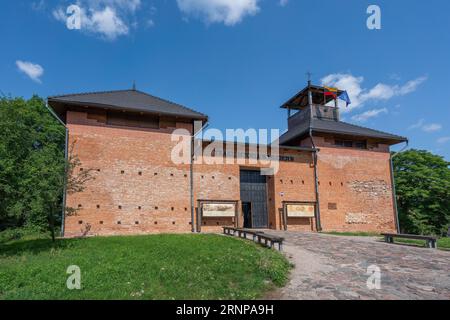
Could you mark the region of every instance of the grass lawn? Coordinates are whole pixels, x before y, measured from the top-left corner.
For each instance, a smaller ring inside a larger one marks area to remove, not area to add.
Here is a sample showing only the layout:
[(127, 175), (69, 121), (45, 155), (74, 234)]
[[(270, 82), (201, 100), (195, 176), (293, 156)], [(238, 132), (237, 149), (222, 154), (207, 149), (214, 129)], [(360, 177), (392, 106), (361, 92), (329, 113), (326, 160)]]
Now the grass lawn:
[[(48, 239), (14, 241), (0, 244), (0, 299), (252, 299), (260, 297), (269, 289), (285, 284), (291, 266), (285, 257), (279, 252), (261, 247), (251, 242), (234, 238), (215, 235), (151, 235), (147, 236), (113, 237), (102, 237), (78, 239), (60, 239), (54, 244)], [(81, 270), (81, 290), (69, 290), (66, 286), (67, 279), (70, 275), (65, 272), (70, 265), (78, 265)]]
[[(378, 237), (381, 235), (377, 233), (357, 232), (325, 232), (323, 233), (328, 234), (342, 236), (365, 236)], [(395, 238), (393, 242), (415, 245), (419, 246), (426, 247), (426, 241), (422, 240), (404, 239), (399, 238)], [(447, 237), (438, 239), (437, 243), (438, 249), (450, 250), (450, 238)], [(379, 238), (383, 240), (385, 239), (383, 238)]]
[[(422, 240), (404, 239), (394, 239), (394, 242), (401, 243), (409, 244), (426, 247), (426, 241)], [(437, 243), (438, 249), (450, 250), (450, 238), (446, 237), (448, 238), (442, 238), (438, 239)]]

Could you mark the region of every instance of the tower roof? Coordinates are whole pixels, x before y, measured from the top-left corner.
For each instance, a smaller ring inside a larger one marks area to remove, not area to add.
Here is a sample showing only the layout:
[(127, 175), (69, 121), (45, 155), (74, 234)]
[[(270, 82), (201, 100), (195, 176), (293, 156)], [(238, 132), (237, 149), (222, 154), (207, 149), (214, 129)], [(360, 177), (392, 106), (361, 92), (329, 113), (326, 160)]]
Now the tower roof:
[[(306, 87), (299, 92), (283, 104), (280, 108), (287, 109), (302, 109), (308, 106), (308, 91), (310, 90), (312, 94), (312, 99), (313, 104), (317, 104), (324, 105), (335, 99), (331, 96), (324, 95), (327, 90), (325, 87), (321, 86), (313, 85), (309, 85), (311, 86)], [(345, 91), (337, 90), (337, 97)]]
[(404, 137), (376, 130), (348, 123), (340, 121), (329, 120), (314, 118), (307, 118), (293, 128), (291, 128), (279, 138), (280, 145), (289, 145), (294, 140), (309, 135), (310, 126), (313, 133), (332, 134), (351, 137), (362, 138), (372, 138), (380, 140), (387, 144), (391, 145), (407, 141), (409, 140)]

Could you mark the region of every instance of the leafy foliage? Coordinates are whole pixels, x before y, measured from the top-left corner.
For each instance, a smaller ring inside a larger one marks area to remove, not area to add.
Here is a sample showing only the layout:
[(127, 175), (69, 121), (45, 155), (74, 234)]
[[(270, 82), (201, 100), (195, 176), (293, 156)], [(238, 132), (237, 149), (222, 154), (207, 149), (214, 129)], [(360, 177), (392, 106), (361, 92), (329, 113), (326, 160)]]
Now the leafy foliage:
[(49, 224), (58, 209), (55, 203), (59, 203), (62, 193), (65, 162), (64, 157), (65, 129), (54, 119), (46, 108), (45, 103), (41, 98), (34, 96), (30, 100), (4, 98), (0, 100), (0, 151), (0, 228), (28, 226), (37, 226), (45, 231)]
[[(0, 98), (0, 167), (0, 230), (15, 228), (31, 228), (43, 231), (50, 231), (54, 239), (55, 230), (61, 221), (62, 201), (65, 179), (67, 175), (67, 188), (69, 193), (82, 192), (84, 183), (91, 179), (90, 170), (76, 174), (74, 169), (82, 164), (79, 160), (71, 151), (67, 164), (64, 156), (65, 144), (65, 128), (54, 118), (46, 107), (43, 99), (35, 96), (28, 100), (20, 98)], [(73, 212), (72, 208), (67, 208), (66, 212)]]
[(427, 151), (417, 150), (409, 150), (395, 156), (393, 160), (394, 166), (394, 173), (397, 191), (400, 225), (402, 233), (427, 234), (431, 234), (442, 235), (446, 233), (450, 223), (450, 174), (449, 163), (443, 157), (435, 155)]

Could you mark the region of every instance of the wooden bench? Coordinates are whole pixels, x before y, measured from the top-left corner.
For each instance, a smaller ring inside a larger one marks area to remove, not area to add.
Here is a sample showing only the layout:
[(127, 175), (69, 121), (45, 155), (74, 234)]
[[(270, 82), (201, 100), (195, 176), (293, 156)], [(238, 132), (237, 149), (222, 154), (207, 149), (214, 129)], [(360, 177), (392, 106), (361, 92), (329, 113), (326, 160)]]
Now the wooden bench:
[(226, 235), (235, 235), (235, 233), (237, 229), (233, 227), (223, 227), (223, 233)]
[(278, 247), (279, 251), (282, 251), (282, 246), (284, 239), (284, 238), (276, 236), (265, 234), (257, 234), (256, 236), (258, 243), (262, 244), (262, 241), (264, 241), (264, 245), (273, 249), (275, 244), (278, 244)]
[(223, 227), (223, 233), (226, 235), (233, 235), (233, 237), (237, 233), (240, 238), (247, 238), (247, 234), (252, 235), (253, 237), (253, 241), (255, 241), (256, 237), (257, 234), (261, 234), (265, 232), (246, 229), (237, 228), (231, 227)]
[(382, 235), (387, 243), (394, 243), (394, 238), (400, 238), (416, 240), (425, 240), (427, 244), (427, 247), (430, 248), (436, 249), (437, 247), (437, 238), (433, 236), (410, 235), (406, 234), (397, 234), (383, 233)]
[(237, 232), (239, 237), (242, 238), (246, 239), (247, 237), (247, 235), (251, 235), (253, 238), (253, 240), (254, 242), (258, 234), (263, 234), (265, 233), (261, 231), (257, 231), (248, 229), (236, 229), (236, 233)]
[(223, 231), (225, 235), (229, 235), (236, 236), (236, 232), (240, 238), (247, 239), (247, 235), (251, 235), (254, 241), (264, 245), (271, 248), (274, 248), (275, 244), (278, 244), (278, 248), (281, 252), (282, 248), (282, 244), (285, 238), (270, 235), (263, 233), (265, 232), (247, 229), (243, 229), (230, 227), (223, 227)]

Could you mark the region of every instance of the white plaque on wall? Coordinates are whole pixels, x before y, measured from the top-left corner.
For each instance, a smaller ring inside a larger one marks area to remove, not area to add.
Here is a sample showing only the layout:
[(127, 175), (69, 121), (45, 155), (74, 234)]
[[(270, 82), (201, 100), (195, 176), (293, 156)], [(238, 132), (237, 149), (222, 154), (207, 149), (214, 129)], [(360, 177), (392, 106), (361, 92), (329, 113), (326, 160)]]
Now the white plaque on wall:
[(202, 211), (203, 213), (203, 217), (235, 217), (236, 211), (236, 205), (233, 203), (206, 203), (204, 204), (203, 205)]
[(315, 208), (314, 204), (290, 204), (288, 205), (287, 206), (287, 216), (290, 217), (308, 217), (310, 218), (315, 216)]

